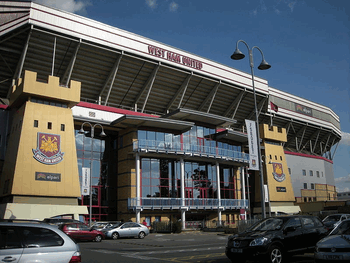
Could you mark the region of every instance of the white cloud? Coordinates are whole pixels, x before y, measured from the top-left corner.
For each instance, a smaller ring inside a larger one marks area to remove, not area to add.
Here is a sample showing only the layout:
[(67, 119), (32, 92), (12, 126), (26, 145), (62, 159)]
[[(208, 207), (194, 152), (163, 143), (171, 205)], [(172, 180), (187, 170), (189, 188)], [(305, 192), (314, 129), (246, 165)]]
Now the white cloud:
[(73, 0), (34, 0), (34, 2), (48, 6), (56, 8), (70, 12), (74, 13), (85, 12), (87, 6), (92, 5), (91, 1), (89, 0), (83, 0), (79, 1)]
[(341, 145), (346, 145), (350, 146), (350, 133), (344, 132), (342, 132), (342, 138), (340, 142)]
[(173, 2), (175, 1), (171, 2), (169, 6), (169, 10), (172, 12), (176, 12), (178, 8), (179, 5), (175, 2)]
[(155, 0), (146, 0), (146, 3), (150, 8), (155, 9), (157, 6), (157, 1)]
[(335, 182), (337, 190), (337, 192), (345, 192), (350, 191), (350, 174), (347, 175), (347, 176), (335, 178)]
[(292, 13), (294, 9), (294, 7), (297, 1), (293, 1), (288, 3), (288, 6), (290, 9)]

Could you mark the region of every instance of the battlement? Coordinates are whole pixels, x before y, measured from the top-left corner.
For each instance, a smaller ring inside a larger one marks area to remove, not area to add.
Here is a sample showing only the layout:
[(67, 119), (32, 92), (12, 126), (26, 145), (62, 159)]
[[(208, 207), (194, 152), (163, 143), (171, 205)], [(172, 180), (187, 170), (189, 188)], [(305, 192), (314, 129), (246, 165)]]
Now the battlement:
[(47, 83), (37, 81), (37, 72), (27, 71), (27, 69), (24, 73), (24, 77), (17, 79), (15, 84), (12, 88), (12, 93), (10, 97), (10, 107), (22, 104), (24, 100), (25, 101), (30, 97), (45, 98), (45, 100), (54, 100), (63, 103), (67, 104), (70, 108), (74, 106), (80, 102), (80, 97), (81, 83), (76, 81), (71, 80), (68, 87), (60, 86), (59, 82), (59, 78), (54, 76), (49, 76)]
[(270, 140), (282, 142), (287, 142), (287, 138), (286, 129), (284, 128), (279, 127), (275, 126), (270, 126), (267, 124), (261, 124), (260, 127), (260, 138)]

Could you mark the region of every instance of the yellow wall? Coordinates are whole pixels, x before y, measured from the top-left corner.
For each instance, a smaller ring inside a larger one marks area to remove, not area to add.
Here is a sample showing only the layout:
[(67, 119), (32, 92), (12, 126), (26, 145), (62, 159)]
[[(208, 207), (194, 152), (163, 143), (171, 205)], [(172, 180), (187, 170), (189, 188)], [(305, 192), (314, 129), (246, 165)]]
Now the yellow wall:
[[(269, 126), (265, 124), (260, 126), (260, 131), (262, 131), (261, 137), (263, 140), (263, 146), (265, 150), (265, 158), (263, 158), (264, 162), (265, 172), (265, 184), (267, 180), (269, 192), (269, 197), (271, 202), (275, 201), (284, 202), (294, 202), (295, 198), (290, 175), (288, 169), (283, 147), (280, 142), (286, 142), (286, 132), (284, 128), (279, 129), (276, 127), (269, 128)], [(274, 163), (282, 165), (283, 176), (278, 178), (284, 177), (284, 180), (280, 182), (274, 178)], [(279, 187), (285, 188), (287, 192), (278, 192), (276, 188), (281, 188)], [(271, 140), (278, 143), (276, 144), (267, 143), (266, 140)]]
[[(13, 121), (6, 154), (5, 159), (5, 163), (2, 175), (0, 193), (2, 195), (21, 195), (36, 196), (59, 197), (80, 197), (80, 187), (77, 160), (74, 130), (73, 117), (71, 109), (31, 102), (25, 91), (32, 95), (36, 92), (35, 97), (49, 101), (53, 99), (75, 100), (80, 93), (80, 82), (74, 82), (73, 89), (58, 86), (59, 79), (55, 77), (49, 77), (49, 83), (36, 82), (36, 73), (26, 71), (23, 82), (19, 80), (20, 86), (14, 88), (16, 94), (11, 94), (11, 103), (17, 102), (9, 105), (13, 113)], [(58, 135), (60, 136), (60, 151), (64, 153), (62, 161), (56, 164), (44, 164), (35, 159), (33, 151), (38, 148), (38, 133), (44, 133)], [(60, 174), (61, 182), (36, 180), (35, 172), (46, 173)], [(20, 108), (17, 109), (18, 98), (24, 99)], [(4, 185), (8, 181), (8, 191), (4, 190)], [(38, 121), (38, 127), (34, 127), (34, 120)], [(64, 131), (61, 131), (61, 124), (64, 124)], [(50, 130), (48, 126), (49, 121), (52, 125)], [(46, 97), (47, 93), (51, 93), (51, 95)], [(75, 101), (70, 102), (75, 105)]]

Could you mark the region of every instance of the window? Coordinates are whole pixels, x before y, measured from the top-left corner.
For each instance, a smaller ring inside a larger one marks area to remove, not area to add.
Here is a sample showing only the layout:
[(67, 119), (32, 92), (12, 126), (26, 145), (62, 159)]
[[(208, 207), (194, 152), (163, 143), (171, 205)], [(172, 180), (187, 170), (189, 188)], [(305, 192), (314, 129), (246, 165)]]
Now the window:
[(306, 170), (303, 169), (302, 172), (303, 176), (306, 176)]
[(11, 249), (22, 248), (21, 240), (20, 239), (16, 233), (14, 228), (7, 226), (1, 226), (0, 229), (0, 252), (2, 248), (3, 249)]
[(320, 175), (319, 171), (316, 171), (317, 178), (318, 177), (320, 177)]
[(304, 183), (304, 189), (307, 189), (307, 183)]
[(48, 126), (47, 127), (48, 129), (52, 129), (52, 123), (50, 122), (48, 122)]
[(311, 176), (313, 176), (313, 171), (311, 169), (309, 172), (310, 177)]
[(65, 131), (65, 124), (61, 124), (61, 131)]
[(18, 229), (20, 234), (24, 239), (27, 245), (29, 245), (29, 248), (45, 247), (54, 246), (62, 246), (64, 242), (64, 240), (56, 233), (49, 229), (36, 227), (19, 227)]
[(34, 127), (38, 127), (38, 120), (34, 120)]
[(288, 168), (288, 171), (290, 175), (292, 174), (291, 169), (292, 168)]
[(314, 183), (311, 183), (311, 189), (315, 189)]
[(282, 156), (280, 156), (280, 160), (282, 161)]

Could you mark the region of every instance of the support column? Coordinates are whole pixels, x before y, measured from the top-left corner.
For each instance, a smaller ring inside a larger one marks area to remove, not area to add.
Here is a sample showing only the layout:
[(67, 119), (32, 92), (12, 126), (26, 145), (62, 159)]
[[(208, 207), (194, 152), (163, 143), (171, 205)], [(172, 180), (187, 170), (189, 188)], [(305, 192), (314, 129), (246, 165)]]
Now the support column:
[(245, 184), (245, 171), (244, 167), (240, 167), (240, 172), (242, 191), (242, 196), (244, 208), (244, 217), (245, 221), (247, 218), (246, 209), (248, 207), (244, 206), (246, 205), (246, 194), (245, 187), (246, 189)]
[(140, 223), (140, 215), (141, 211), (140, 202), (140, 182), (140, 158), (139, 153), (136, 153), (136, 222), (139, 223)]
[(218, 206), (218, 226), (221, 226), (222, 214), (221, 198), (220, 185), (220, 169), (219, 164), (216, 160), (216, 168), (217, 184), (217, 190)]
[(189, 208), (185, 207), (185, 170), (184, 160), (182, 157), (180, 160), (180, 173), (181, 191), (181, 214), (182, 230), (185, 230), (186, 216), (185, 217), (186, 212), (188, 209)]

